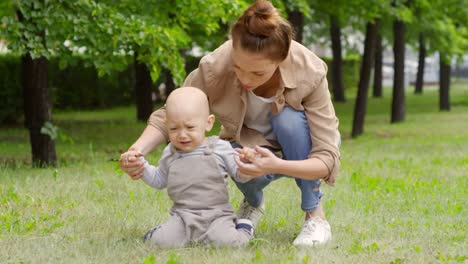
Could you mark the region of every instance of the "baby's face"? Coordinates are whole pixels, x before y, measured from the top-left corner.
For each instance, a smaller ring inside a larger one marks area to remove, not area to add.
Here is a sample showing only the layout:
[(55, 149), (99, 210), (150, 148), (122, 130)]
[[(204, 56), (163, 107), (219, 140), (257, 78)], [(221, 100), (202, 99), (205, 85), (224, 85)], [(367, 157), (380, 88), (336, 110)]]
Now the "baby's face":
[(200, 111), (183, 112), (175, 111), (176, 112), (167, 113), (166, 118), (166, 123), (170, 140), (173, 145), (179, 150), (186, 152), (192, 151), (202, 144), (205, 139), (205, 132), (211, 129), (214, 117), (212, 116), (207, 117), (206, 115), (200, 114)]

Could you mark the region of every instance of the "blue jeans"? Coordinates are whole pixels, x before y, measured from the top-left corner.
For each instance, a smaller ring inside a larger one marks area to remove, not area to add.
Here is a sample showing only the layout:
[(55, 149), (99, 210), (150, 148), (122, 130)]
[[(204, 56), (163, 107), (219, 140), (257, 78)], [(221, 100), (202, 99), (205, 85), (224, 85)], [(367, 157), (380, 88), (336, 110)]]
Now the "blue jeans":
[[(309, 128), (304, 111), (297, 111), (287, 105), (279, 114), (272, 116), (271, 123), (273, 130), (282, 149), (283, 157), (286, 160), (306, 160), (312, 148), (312, 144), (309, 132)], [(251, 180), (251, 181), (244, 183), (235, 182), (237, 186), (244, 195), (248, 203), (253, 207), (257, 207), (261, 204), (263, 197), (263, 189), (272, 181), (282, 177), (282, 175), (273, 174), (269, 174)], [(319, 187), (321, 180), (307, 180), (295, 178), (296, 183), (301, 191), (301, 209), (304, 211), (314, 211), (317, 207), (320, 200), (323, 195)], [(233, 147), (239, 147), (238, 143), (233, 143)]]

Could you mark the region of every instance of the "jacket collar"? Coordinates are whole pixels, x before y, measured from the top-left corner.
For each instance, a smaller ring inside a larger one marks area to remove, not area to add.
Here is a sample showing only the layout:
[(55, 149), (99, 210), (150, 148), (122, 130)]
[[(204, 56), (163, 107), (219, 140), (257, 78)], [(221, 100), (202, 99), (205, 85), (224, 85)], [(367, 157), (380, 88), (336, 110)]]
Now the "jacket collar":
[(295, 66), (293, 62), (292, 54), (291, 49), (293, 47), (290, 47), (289, 53), (285, 60), (280, 63), (279, 68), (282, 82), (283, 82), (284, 87), (289, 88), (295, 88), (297, 87), (297, 83), (295, 70)]

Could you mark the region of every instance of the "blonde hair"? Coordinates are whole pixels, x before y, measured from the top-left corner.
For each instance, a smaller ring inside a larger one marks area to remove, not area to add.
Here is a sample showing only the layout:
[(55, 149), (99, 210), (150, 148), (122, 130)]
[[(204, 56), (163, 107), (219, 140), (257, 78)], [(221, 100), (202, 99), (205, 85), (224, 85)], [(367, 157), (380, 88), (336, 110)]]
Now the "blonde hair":
[(275, 7), (268, 1), (262, 0), (258, 0), (249, 7), (237, 21), (234, 25), (231, 32), (233, 41), (234, 48), (240, 48), (253, 53), (259, 53), (274, 61), (282, 61), (287, 57), (291, 41), (294, 35), (293, 28), (287, 20), (281, 17)]

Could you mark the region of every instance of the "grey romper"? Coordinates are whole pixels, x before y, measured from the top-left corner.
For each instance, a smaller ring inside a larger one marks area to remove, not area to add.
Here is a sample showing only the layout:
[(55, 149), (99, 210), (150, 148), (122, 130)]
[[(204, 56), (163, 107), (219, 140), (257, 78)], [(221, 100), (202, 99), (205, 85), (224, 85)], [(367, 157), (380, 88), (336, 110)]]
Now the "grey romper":
[(206, 143), (189, 153), (179, 152), (170, 143), (165, 149), (158, 168), (145, 163), (143, 180), (148, 184), (159, 189), (166, 187), (169, 196), (173, 203), (168, 219), (162, 224), (151, 229), (145, 236), (145, 241), (164, 247), (181, 247), (193, 242), (213, 244), (217, 246), (243, 246), (253, 237), (252, 233), (245, 229), (236, 229), (236, 216), (230, 203), (227, 187), (227, 172), (237, 179), (237, 167), (234, 161), (235, 152), (229, 143), (214, 136), (207, 138)]

